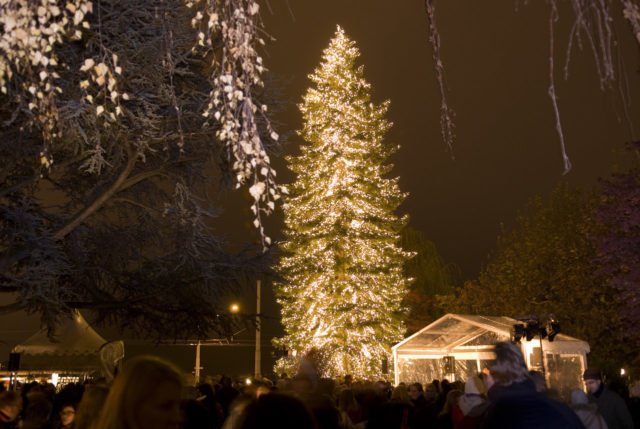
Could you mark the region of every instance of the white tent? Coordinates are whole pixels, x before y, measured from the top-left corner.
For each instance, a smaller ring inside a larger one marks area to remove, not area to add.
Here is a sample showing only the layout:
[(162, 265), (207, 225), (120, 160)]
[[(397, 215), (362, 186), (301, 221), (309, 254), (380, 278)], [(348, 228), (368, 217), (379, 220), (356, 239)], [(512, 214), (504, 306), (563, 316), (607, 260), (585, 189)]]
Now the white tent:
[(20, 344), (14, 347), (12, 353), (21, 353), (20, 367), (21, 371), (34, 372), (83, 373), (101, 372), (108, 377), (124, 354), (124, 347), (122, 341), (109, 342), (102, 337), (90, 326), (79, 312), (75, 311), (72, 318), (63, 320), (52, 339), (48, 337), (46, 329), (42, 329)]
[[(434, 379), (464, 380), (490, 366), (490, 362), (495, 358), (492, 348), (498, 341), (510, 341), (514, 326), (520, 322), (512, 318), (472, 315), (447, 314), (399, 343), (392, 347), (394, 363), (395, 383), (428, 382)], [(583, 388), (582, 374), (586, 366), (586, 355), (590, 350), (587, 342), (559, 333), (553, 340), (535, 338), (530, 341), (522, 339), (520, 344), (528, 367), (544, 372), (548, 386), (556, 389), (563, 395), (575, 388)]]

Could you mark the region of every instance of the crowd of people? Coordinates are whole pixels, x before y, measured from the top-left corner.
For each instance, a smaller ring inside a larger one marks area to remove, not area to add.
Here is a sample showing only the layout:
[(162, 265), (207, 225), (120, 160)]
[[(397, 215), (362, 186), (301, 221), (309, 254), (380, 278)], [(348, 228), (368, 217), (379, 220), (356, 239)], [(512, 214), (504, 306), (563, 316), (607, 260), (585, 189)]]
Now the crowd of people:
[(626, 399), (606, 387), (600, 372), (592, 368), (584, 372), (586, 391), (574, 389), (567, 404), (557, 399), (545, 386), (544, 377), (527, 369), (520, 348), (505, 341), (495, 346), (496, 360), (490, 370), (471, 377), (464, 382), (433, 381), (425, 385), (420, 382), (393, 386), (387, 381), (356, 381), (347, 376), (338, 380), (321, 378), (304, 371), (292, 378), (282, 377), (276, 381), (254, 380), (251, 384), (235, 383), (225, 376), (208, 379), (194, 387), (186, 385), (184, 375), (170, 363), (157, 357), (137, 357), (128, 362), (112, 383), (68, 384), (58, 391), (50, 384), (33, 383), (22, 386), (20, 391), (0, 391), (0, 429), (22, 428), (27, 429), (161, 429), (168, 428), (201, 429), (305, 428), (318, 429), (381, 429), (549, 428), (628, 429), (640, 427), (640, 384), (631, 386), (631, 397)]

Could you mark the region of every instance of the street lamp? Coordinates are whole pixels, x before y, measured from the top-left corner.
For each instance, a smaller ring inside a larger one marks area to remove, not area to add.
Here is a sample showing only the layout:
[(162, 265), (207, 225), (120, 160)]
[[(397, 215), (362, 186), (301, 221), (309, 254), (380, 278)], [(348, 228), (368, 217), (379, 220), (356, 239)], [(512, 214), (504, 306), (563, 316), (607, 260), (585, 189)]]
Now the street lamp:
[(239, 305), (236, 303), (232, 303), (229, 308), (231, 313), (238, 313), (240, 309)]

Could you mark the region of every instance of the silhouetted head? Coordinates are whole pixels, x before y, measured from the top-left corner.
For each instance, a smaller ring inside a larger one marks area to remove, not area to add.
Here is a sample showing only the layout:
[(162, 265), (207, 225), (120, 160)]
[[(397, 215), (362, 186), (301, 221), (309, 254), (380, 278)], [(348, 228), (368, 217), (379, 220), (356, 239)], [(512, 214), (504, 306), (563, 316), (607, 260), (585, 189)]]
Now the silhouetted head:
[(495, 345), (494, 351), (496, 355), (496, 359), (494, 364), (491, 368), (491, 374), (496, 383), (505, 386), (524, 381), (529, 379), (529, 373), (521, 351), (517, 346), (510, 342), (500, 342)]
[(264, 428), (297, 429), (304, 428), (315, 429), (316, 425), (312, 415), (303, 402), (292, 396), (284, 394), (274, 393), (271, 393), (262, 395), (248, 405), (244, 410), (241, 417), (240, 429), (260, 429)]
[(149, 356), (140, 356), (126, 363), (123, 370), (115, 379), (95, 428), (100, 429), (178, 429), (181, 422), (181, 412), (180, 407), (182, 384), (182, 377), (179, 371), (170, 363), (157, 357)]

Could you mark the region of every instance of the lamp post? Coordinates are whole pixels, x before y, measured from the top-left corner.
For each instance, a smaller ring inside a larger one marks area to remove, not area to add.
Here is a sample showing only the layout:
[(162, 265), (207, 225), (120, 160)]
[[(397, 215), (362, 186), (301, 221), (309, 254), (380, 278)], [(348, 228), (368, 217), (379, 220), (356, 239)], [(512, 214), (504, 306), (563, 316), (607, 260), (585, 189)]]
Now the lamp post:
[[(194, 369), (194, 382), (196, 386), (199, 382), (200, 378), (200, 373), (201, 369), (200, 362), (200, 356), (201, 342), (199, 339), (196, 344), (195, 368)], [(233, 314), (238, 313), (241, 307), (236, 303), (232, 303), (229, 308), (230, 313)]]
[(199, 383), (200, 379), (200, 372), (201, 368), (200, 363), (200, 349), (201, 343), (199, 339), (196, 345), (195, 369), (194, 370), (194, 383), (196, 387)]
[(261, 322), (260, 318), (261, 306), (261, 280), (257, 280), (256, 287), (257, 294), (256, 307), (256, 329), (255, 346), (254, 377), (257, 379), (261, 378)]

